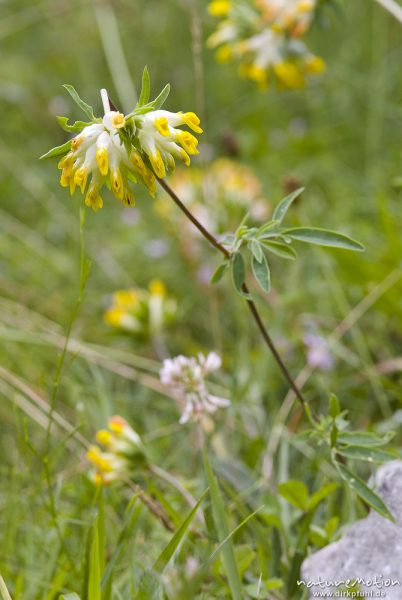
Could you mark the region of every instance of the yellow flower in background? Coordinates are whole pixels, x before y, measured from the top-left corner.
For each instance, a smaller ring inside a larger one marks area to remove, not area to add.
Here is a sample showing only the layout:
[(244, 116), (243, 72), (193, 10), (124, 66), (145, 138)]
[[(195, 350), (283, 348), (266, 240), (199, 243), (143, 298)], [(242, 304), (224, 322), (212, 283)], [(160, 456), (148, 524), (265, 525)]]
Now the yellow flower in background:
[(317, 0), (256, 0), (256, 7), (260, 10), (265, 21), (269, 22), (271, 27), (277, 31), (287, 32), (294, 37), (298, 37), (304, 34), (309, 27), (313, 19), (315, 9), (317, 4)]
[(104, 315), (104, 319), (107, 324), (113, 327), (145, 337), (148, 337), (160, 331), (173, 320), (177, 309), (177, 304), (175, 300), (168, 296), (166, 288), (162, 281), (158, 280), (151, 280), (148, 290), (136, 288), (132, 288), (125, 290), (118, 290), (113, 294), (111, 305), (106, 311)]
[(207, 41), (209, 47), (216, 49), (216, 58), (218, 62), (225, 63), (235, 59), (239, 64), (239, 73), (242, 77), (255, 81), (260, 90), (265, 90), (272, 82), (280, 89), (299, 89), (304, 87), (308, 77), (323, 72), (325, 68), (324, 61), (310, 52), (304, 43), (298, 39), (309, 27), (313, 19), (317, 0), (255, 0), (254, 5), (241, 0), (237, 0), (221, 6), (220, 2), (211, 2), (208, 11), (215, 16), (223, 18), (216, 30)]
[[(228, 158), (219, 158), (206, 167), (196, 167), (190, 170), (178, 169), (172, 177), (172, 185), (182, 200), (195, 216), (205, 224), (214, 234), (219, 234), (235, 228), (246, 212), (257, 222), (267, 218), (271, 212), (270, 204), (263, 195), (261, 182), (248, 166)], [(194, 228), (181, 214), (173, 210), (168, 196), (161, 190), (154, 205), (156, 213), (165, 219), (173, 220), (175, 231), (179, 226), (181, 233), (181, 241), (188, 251), (194, 248), (194, 241), (200, 236)]]
[(208, 9), (209, 13), (213, 16), (227, 16), (230, 11), (232, 7), (232, 2), (229, 0), (214, 0), (208, 4)]
[[(60, 125), (67, 131), (77, 133), (74, 138), (62, 146), (53, 149), (40, 158), (47, 158), (63, 155), (58, 164), (61, 171), (60, 184), (69, 189), (72, 195), (78, 188), (85, 197), (85, 204), (96, 211), (103, 206), (103, 199), (100, 193), (104, 185), (109, 187), (116, 199), (120, 201), (126, 206), (135, 205), (132, 184), (140, 182), (145, 185), (150, 195), (154, 198), (156, 190), (156, 178), (164, 178), (169, 171), (174, 171), (176, 158), (189, 167), (191, 161), (190, 156), (198, 154), (198, 140), (193, 133), (201, 134), (200, 120), (194, 112), (172, 112), (160, 109), (169, 92), (168, 85), (153, 102), (148, 102), (150, 85), (148, 72), (145, 68), (143, 76), (143, 89), (138, 103), (134, 110), (126, 115), (111, 109), (107, 91), (101, 90), (104, 112), (103, 118), (96, 118), (91, 107), (81, 100), (72, 86), (65, 86), (69, 93), (91, 120), (87, 123), (79, 121), (70, 126), (66, 117), (58, 117)], [(183, 126), (189, 130), (179, 129)]]
[(107, 429), (102, 429), (97, 432), (96, 436), (96, 440), (99, 445), (91, 445), (86, 456), (93, 469), (90, 474), (92, 480), (97, 484), (108, 484), (114, 481), (123, 480), (128, 478), (136, 468), (146, 465), (146, 452), (140, 437), (123, 417), (119, 416), (113, 416), (108, 421)]

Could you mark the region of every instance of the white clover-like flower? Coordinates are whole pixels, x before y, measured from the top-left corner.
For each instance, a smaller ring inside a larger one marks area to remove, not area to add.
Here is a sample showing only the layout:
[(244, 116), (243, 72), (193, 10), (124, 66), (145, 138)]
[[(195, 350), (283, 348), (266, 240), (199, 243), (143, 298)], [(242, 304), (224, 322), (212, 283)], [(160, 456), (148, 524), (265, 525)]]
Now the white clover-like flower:
[(192, 112), (179, 112), (175, 113), (159, 109), (169, 91), (168, 85), (155, 101), (149, 103), (149, 75), (145, 68), (143, 79), (143, 92), (134, 110), (126, 115), (111, 109), (107, 91), (101, 89), (101, 94), (105, 113), (102, 119), (94, 117), (92, 108), (80, 99), (76, 91), (70, 86), (65, 86), (74, 99), (92, 120), (88, 123), (79, 121), (69, 126), (65, 117), (58, 117), (61, 126), (68, 131), (79, 132), (72, 140), (64, 145), (48, 152), (42, 158), (65, 154), (58, 165), (62, 172), (60, 182), (63, 187), (68, 187), (72, 195), (78, 187), (85, 196), (85, 204), (97, 210), (103, 206), (103, 200), (99, 192), (104, 185), (109, 186), (115, 197), (127, 206), (132, 206), (135, 202), (131, 184), (140, 181), (146, 186), (151, 196), (155, 197), (156, 185), (156, 177), (162, 178), (175, 169), (175, 159), (180, 159), (186, 166), (190, 165), (190, 156), (198, 154), (198, 139), (189, 131), (178, 129), (184, 125), (197, 134), (202, 133), (198, 117)]
[(161, 383), (171, 388), (176, 395), (183, 411), (180, 420), (181, 425), (191, 420), (198, 421), (205, 413), (215, 413), (220, 407), (226, 407), (230, 405), (230, 400), (213, 395), (208, 391), (205, 380), (205, 376), (220, 368), (221, 364), (221, 359), (215, 352), (211, 352), (206, 357), (200, 353), (197, 357), (187, 357), (180, 355), (172, 359), (166, 359), (163, 363), (163, 367), (160, 372)]

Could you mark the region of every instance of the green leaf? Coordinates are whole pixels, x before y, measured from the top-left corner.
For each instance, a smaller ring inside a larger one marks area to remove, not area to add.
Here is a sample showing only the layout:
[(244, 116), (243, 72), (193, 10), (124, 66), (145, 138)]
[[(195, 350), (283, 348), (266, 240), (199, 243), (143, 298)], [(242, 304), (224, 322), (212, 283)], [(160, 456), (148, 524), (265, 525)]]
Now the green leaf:
[(282, 580), (278, 578), (269, 578), (265, 583), (266, 588), (268, 591), (271, 590), (275, 590), (280, 589), (282, 588), (284, 584), (283, 580)]
[(364, 460), (370, 462), (384, 462), (398, 458), (397, 454), (388, 451), (380, 450), (376, 448), (369, 447), (365, 446), (358, 446), (348, 445), (350, 446), (338, 447), (336, 448), (336, 452), (341, 455), (347, 458), (355, 460)]
[(367, 486), (365, 482), (339, 462), (333, 461), (334, 465), (342, 479), (347, 482), (351, 489), (355, 491), (358, 496), (382, 516), (389, 520), (394, 521), (393, 517), (389, 510), (383, 501), (372, 489)]
[(263, 239), (261, 241), (269, 252), (270, 252), (282, 258), (290, 260), (294, 260), (297, 256), (297, 252), (290, 245), (284, 244), (280, 242)]
[(163, 89), (159, 95), (158, 94), (157, 98), (151, 103), (154, 111), (160, 108), (165, 102), (170, 92), (170, 84), (167, 84)]
[(246, 225), (246, 223), (250, 215), (249, 211), (247, 211), (244, 215), (241, 221), (236, 230), (235, 236), (237, 237), (244, 228), (245, 233), (248, 229)]
[(208, 559), (207, 562), (210, 562), (220, 551), (223, 547), (228, 541), (230, 539), (250, 520), (259, 513), (260, 513), (264, 506), (265, 505), (261, 505), (260, 507), (243, 519), (243, 521), (232, 530), (224, 540), (222, 540), (218, 546), (213, 552)]
[(162, 585), (151, 571), (145, 571), (142, 575), (140, 580), (137, 594), (135, 596), (135, 600), (164, 600), (165, 596), (163, 593)]
[(90, 547), (90, 551), (88, 565), (88, 585), (87, 600), (101, 600), (101, 576), (100, 553), (99, 542), (98, 519), (97, 518), (93, 527), (92, 540)]
[(211, 467), (206, 449), (204, 447), (203, 452), (204, 467), (207, 479), (210, 488), (212, 507), (213, 518), (219, 541), (222, 542), (227, 539), (227, 541), (222, 548), (223, 559), (231, 593), (233, 600), (242, 600), (243, 596), (242, 591), (242, 585), (236, 561), (233, 542), (228, 528), (227, 519), (227, 509), (225, 506), (223, 498), (214, 474)]
[(261, 263), (264, 257), (263, 252), (263, 251), (259, 242), (255, 240), (251, 240), (248, 244), (248, 248), (249, 248), (252, 254), (258, 263)]
[(312, 524), (310, 528), (309, 534), (309, 538), (311, 542), (315, 545), (320, 548), (324, 546), (328, 543), (328, 536), (325, 529), (314, 524)]
[(68, 132), (80, 132), (85, 128), (91, 125), (92, 123), (90, 122), (76, 121), (71, 125), (68, 124), (68, 117), (58, 116), (56, 118), (59, 124), (62, 128), (64, 130)]
[(325, 526), (325, 530), (330, 540), (332, 539), (338, 527), (339, 523), (339, 517), (335, 516), (333, 517), (332, 517), (326, 522)]
[(138, 106), (143, 106), (147, 104), (149, 100), (150, 96), (150, 81), (149, 72), (147, 66), (144, 67), (142, 78), (142, 87), (140, 97), (138, 102)]
[(279, 223), (278, 221), (270, 220), (270, 221), (264, 224), (257, 230), (256, 235), (257, 238), (260, 238), (264, 237), (264, 234), (269, 234), (269, 236), (271, 236), (275, 234), (270, 230), (274, 230), (274, 232), (278, 233), (278, 227)]
[[(250, 546), (250, 544), (236, 544), (235, 547), (235, 556), (241, 578), (243, 578), (245, 573), (252, 563), (256, 558), (257, 554)], [(233, 534), (236, 532), (232, 532)]]
[(93, 108), (82, 100), (78, 94), (74, 87), (68, 84), (64, 84), (63, 86), (67, 91), (76, 103), (85, 113), (92, 122), (95, 118)]
[(274, 211), (272, 216), (272, 220), (279, 221), (277, 222), (281, 223), (287, 212), (294, 200), (298, 198), (304, 190), (305, 188), (303, 187), (298, 189), (291, 193), (283, 199), (280, 202), (276, 207)]
[(335, 419), (340, 413), (341, 412), (340, 405), (339, 401), (336, 395), (332, 394), (331, 393), (329, 400), (329, 413), (331, 417)]
[(59, 596), (59, 600), (80, 600), (80, 597), (75, 593), (69, 593), (67, 594), (66, 594)]
[(312, 495), (309, 499), (307, 508), (310, 510), (315, 509), (317, 505), (323, 501), (326, 497), (332, 493), (338, 488), (338, 484), (336, 482), (332, 482), (323, 486), (323, 487)]
[(364, 246), (363, 245), (344, 234), (324, 229), (312, 227), (297, 227), (288, 229), (282, 231), (281, 234), (286, 235), (298, 241), (330, 247), (334, 247), (348, 250), (359, 251), (364, 251)]
[(249, 597), (253, 600), (262, 600), (269, 597), (268, 594), (269, 591), (281, 589), (285, 583), (281, 579), (277, 578), (270, 578), (264, 582), (256, 583), (249, 584), (245, 586), (245, 591)]
[(253, 255), (251, 263), (253, 273), (255, 278), (264, 292), (268, 293), (270, 290), (270, 271), (268, 263), (264, 255), (262, 257), (262, 261), (259, 263)]
[(113, 575), (115, 566), (129, 540), (133, 541), (134, 537), (134, 533), (141, 515), (142, 506), (137, 501), (140, 493), (136, 493), (131, 499), (126, 509), (122, 529), (119, 535), (116, 547), (108, 562), (105, 572), (103, 575), (101, 584), (102, 590), (102, 600), (106, 600), (108, 592), (112, 585)]
[(197, 511), (208, 491), (207, 489), (193, 508), (162, 552), (152, 568), (159, 573), (163, 572), (186, 533), (197, 512)]
[(280, 519), (276, 512), (274, 512), (272, 508), (264, 508), (260, 513), (260, 517), (266, 524), (270, 526), (275, 527), (279, 530), (281, 530), (282, 526), (282, 524)]
[(39, 158), (41, 159), (50, 158), (58, 156), (65, 154), (70, 151), (71, 145), (71, 139), (64, 144), (53, 148)]
[(336, 420), (333, 420), (331, 429), (330, 434), (330, 442), (331, 448), (335, 448), (337, 444), (339, 430), (336, 424)]
[(308, 509), (309, 495), (308, 490), (306, 485), (302, 482), (297, 480), (289, 480), (288, 482), (282, 483), (278, 485), (278, 491), (281, 496), (286, 499), (289, 503), (298, 508), (304, 511)]
[(348, 445), (366, 446), (377, 447), (382, 446), (388, 444), (393, 437), (394, 437), (395, 433), (391, 431), (381, 437), (374, 433), (370, 432), (361, 432), (358, 431), (354, 432), (345, 432), (339, 433), (338, 438), (338, 443)]
[(231, 264), (231, 270), (233, 283), (237, 291), (242, 295), (244, 294), (242, 287), (245, 281), (245, 269), (244, 260), (240, 252), (237, 252), (232, 255)]
[(98, 531), (98, 538), (99, 560), (99, 564), (100, 574), (102, 575), (105, 569), (106, 559), (106, 537), (105, 514), (105, 509), (103, 488), (101, 486), (99, 494), (99, 507), (98, 514), (96, 522), (96, 526)]
[(226, 261), (218, 265), (210, 280), (210, 284), (215, 284), (221, 280), (226, 271), (229, 266), (229, 263), (230, 262)]
[(140, 106), (136, 106), (136, 107), (132, 113), (129, 113), (126, 118), (126, 122), (130, 117), (134, 116), (141, 115), (145, 114), (154, 110), (153, 103), (149, 103), (141, 107)]

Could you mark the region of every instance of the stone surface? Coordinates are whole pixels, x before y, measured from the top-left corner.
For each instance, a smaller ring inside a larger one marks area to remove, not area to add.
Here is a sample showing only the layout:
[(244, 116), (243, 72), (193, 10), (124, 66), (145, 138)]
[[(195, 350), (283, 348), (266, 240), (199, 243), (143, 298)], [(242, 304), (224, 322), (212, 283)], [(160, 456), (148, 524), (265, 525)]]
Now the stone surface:
[[(353, 524), (339, 541), (330, 544), (304, 561), (301, 572), (301, 578), (306, 582), (322, 582), (310, 588), (310, 598), (316, 597), (312, 592), (325, 591), (339, 591), (346, 588), (342, 585), (328, 586), (323, 582), (336, 582), (359, 579), (359, 589), (368, 593), (365, 597), (382, 598), (389, 600), (402, 600), (402, 461), (392, 461), (379, 468), (370, 483), (389, 508), (395, 519), (396, 523), (388, 521), (372, 510), (368, 517)], [(339, 594), (332, 597), (348, 597)]]

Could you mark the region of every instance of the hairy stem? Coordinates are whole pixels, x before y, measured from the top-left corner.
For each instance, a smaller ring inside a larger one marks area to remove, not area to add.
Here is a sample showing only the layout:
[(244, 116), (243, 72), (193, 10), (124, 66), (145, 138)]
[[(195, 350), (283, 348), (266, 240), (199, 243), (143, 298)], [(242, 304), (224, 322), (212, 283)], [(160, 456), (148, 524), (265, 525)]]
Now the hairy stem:
[[(296, 384), (278, 352), (275, 345), (264, 324), (254, 301), (248, 297), (246, 301), (251, 314), (256, 323), (259, 330), (266, 344), (270, 350), (273, 356), (289, 385), (303, 406), (307, 403), (306, 402), (300, 390)], [(158, 179), (159, 183), (175, 203), (180, 209), (200, 232), (226, 259), (230, 259), (231, 254), (198, 220), (187, 208), (173, 190), (169, 186), (164, 179)], [(249, 291), (247, 285), (243, 284), (242, 288), (245, 294), (249, 297)]]

